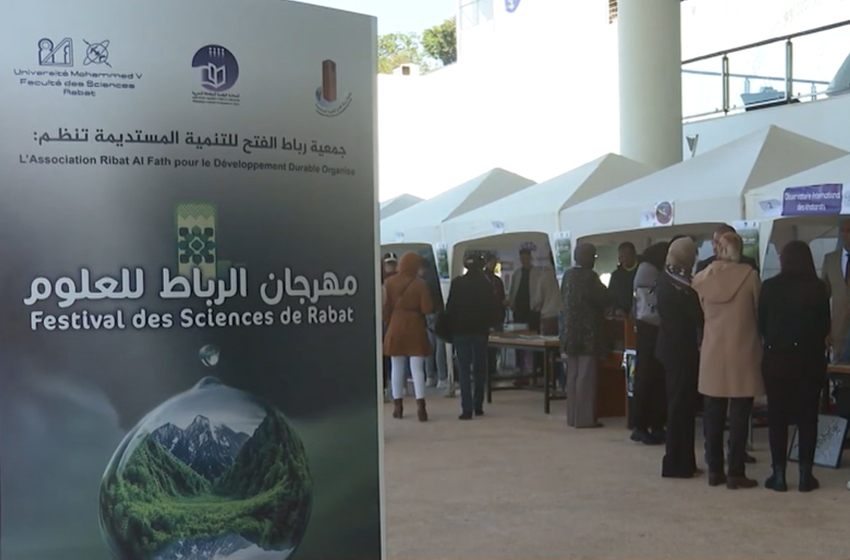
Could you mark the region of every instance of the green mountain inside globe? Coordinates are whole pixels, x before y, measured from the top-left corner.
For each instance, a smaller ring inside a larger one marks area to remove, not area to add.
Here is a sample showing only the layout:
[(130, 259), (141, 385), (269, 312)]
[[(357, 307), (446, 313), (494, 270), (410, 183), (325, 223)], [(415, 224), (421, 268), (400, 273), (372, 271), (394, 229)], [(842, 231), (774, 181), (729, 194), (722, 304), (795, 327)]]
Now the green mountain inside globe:
[[(193, 540), (235, 533), (266, 550), (289, 549), (302, 538), (309, 520), (312, 486), (305, 451), (298, 437), (280, 414), (270, 413), (238, 450), (232, 450), (232, 464), (217, 470), (210, 466), (210, 461), (194, 461), (189, 465), (176, 455), (178, 437), (164, 442), (153, 434), (148, 434), (132, 455), (122, 472), (104, 482), (100, 496), (103, 518), (118, 546), (129, 558), (145, 558), (180, 540)], [(227, 452), (214, 455), (217, 463), (227, 462)], [(234, 438), (230, 436), (223, 446), (230, 447)], [(210, 437), (203, 437), (201, 441), (210, 442)], [(232, 434), (228, 427), (220, 427)]]

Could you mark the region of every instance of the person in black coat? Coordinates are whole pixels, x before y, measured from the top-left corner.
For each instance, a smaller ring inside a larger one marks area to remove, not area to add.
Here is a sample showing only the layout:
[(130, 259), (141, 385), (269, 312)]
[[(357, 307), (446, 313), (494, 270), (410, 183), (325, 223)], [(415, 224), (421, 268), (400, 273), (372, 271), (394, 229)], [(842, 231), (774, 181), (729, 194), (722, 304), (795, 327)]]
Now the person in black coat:
[(647, 248), (643, 254), (634, 279), (634, 316), (636, 339), (636, 360), (632, 401), (634, 429), (629, 439), (649, 445), (659, 445), (664, 443), (666, 438), (666, 393), (664, 368), (655, 356), (660, 320), (657, 310), (656, 288), (659, 276), (664, 274), (666, 258), (669, 244), (662, 241)]
[(681, 238), (670, 245), (666, 260), (665, 272), (660, 275), (657, 284), (657, 308), (660, 319), (658, 339), (656, 345), (656, 356), (665, 369), (668, 407), (667, 416), (666, 451), (662, 465), (662, 476), (668, 478), (692, 478), (698, 474), (695, 456), (695, 421), (697, 405), (697, 387), (699, 367), (699, 349), (703, 320), (703, 314), (698, 295), (690, 285), (693, 266), (696, 259), (696, 244), (689, 238)]
[(446, 312), (452, 336), (452, 343), (456, 354), (459, 371), (459, 380), (461, 392), (461, 420), (470, 420), (474, 415), (479, 416), (483, 415), (483, 409), (487, 354), (489, 333), (493, 317), (493, 286), (484, 274), (485, 258), (477, 254), (466, 261), (467, 272), (464, 276), (455, 278), (452, 282), (446, 306)]
[(613, 309), (615, 313), (627, 315), (632, 312), (634, 292), (634, 281), (639, 263), (635, 246), (630, 242), (623, 242), (618, 248), (618, 266), (611, 274), (608, 286), (609, 292), (613, 301)]
[(816, 445), (819, 401), (826, 374), (827, 361), (826, 353), (831, 327), (830, 301), (826, 286), (818, 277), (809, 245), (801, 241), (791, 241), (782, 251), (780, 257), (781, 273), (763, 283), (759, 301), (758, 320), (764, 346), (762, 368), (768, 400), (768, 424), (773, 473), (764, 483), (767, 488), (782, 492), (787, 491), (786, 466), (789, 425), (796, 423), (798, 427), (799, 447), (799, 491), (806, 492), (819, 488), (819, 483), (812, 473)]

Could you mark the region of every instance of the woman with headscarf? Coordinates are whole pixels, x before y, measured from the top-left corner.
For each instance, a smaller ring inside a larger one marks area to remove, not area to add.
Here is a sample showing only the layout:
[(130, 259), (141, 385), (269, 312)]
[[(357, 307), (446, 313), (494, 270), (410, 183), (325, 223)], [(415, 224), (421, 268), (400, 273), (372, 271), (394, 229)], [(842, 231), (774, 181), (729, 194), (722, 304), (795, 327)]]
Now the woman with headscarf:
[(698, 251), (693, 240), (685, 236), (671, 243), (668, 251), (664, 273), (659, 274), (656, 291), (656, 303), (659, 316), (659, 331), (656, 346), (656, 356), (664, 368), (666, 380), (667, 416), (666, 451), (662, 465), (662, 476), (668, 478), (691, 478), (700, 473), (696, 466), (695, 448), (695, 422), (697, 403), (697, 389), (699, 366), (699, 347), (703, 321), (703, 315), (698, 296), (691, 286), (692, 272)]
[(786, 470), (789, 425), (794, 423), (798, 425), (799, 448), (799, 491), (806, 492), (819, 488), (819, 483), (812, 473), (816, 444), (819, 401), (826, 375), (826, 351), (831, 328), (830, 298), (825, 283), (818, 278), (810, 248), (803, 241), (793, 241), (784, 247), (780, 255), (781, 273), (764, 282), (759, 299), (758, 320), (764, 348), (762, 370), (768, 398), (768, 424), (773, 473), (765, 482), (765, 487), (780, 492), (787, 491)]
[[(757, 318), (758, 299), (761, 285), (758, 272), (750, 265), (742, 262), (743, 244), (741, 237), (729, 231), (721, 236), (716, 246), (716, 259), (695, 277), (692, 284), (700, 299), (705, 318), (699, 373), (699, 393), (704, 396), (704, 416), (707, 461), (709, 470), (709, 485), (718, 486), (725, 483), (728, 489), (753, 488), (759, 484), (755, 481), (746, 477), (745, 468), (746, 447), (754, 398), (765, 394), (761, 372), (762, 350)], [(729, 449), (728, 473), (724, 472), (724, 436), (728, 411)]]
[(666, 422), (666, 396), (664, 368), (655, 356), (660, 320), (657, 309), (656, 289), (659, 276), (664, 272), (669, 243), (663, 242), (652, 245), (644, 251), (634, 278), (634, 304), (633, 315), (635, 319), (636, 341), (636, 363), (634, 377), (633, 416), (634, 428), (630, 440), (648, 445), (656, 445), (664, 443), (666, 436), (664, 429)]
[(433, 310), (429, 287), (425, 281), (418, 277), (421, 257), (416, 252), (408, 252), (401, 258), (398, 269), (398, 273), (386, 280), (383, 293), (383, 317), (387, 327), (383, 345), (384, 354), (391, 357), (391, 382), (394, 405), (393, 418), (401, 418), (403, 414), (403, 395), (406, 373), (406, 364), (409, 359), (417, 405), (418, 418), (422, 423), (428, 419), (425, 403), (425, 360), (433, 351), (427, 332), (426, 318)]
[(563, 302), (564, 328), (560, 337), (562, 354), (566, 356), (567, 366), (566, 390), (567, 396), (567, 426), (578, 428), (595, 428), (603, 426), (597, 421), (596, 403), (597, 397), (597, 366), (599, 358), (605, 356), (609, 350), (606, 334), (605, 311), (611, 302), (608, 291), (594, 270), (597, 257), (595, 245), (584, 243), (577, 246), (575, 254), (576, 266), (569, 269), (564, 273), (561, 286), (561, 295)]

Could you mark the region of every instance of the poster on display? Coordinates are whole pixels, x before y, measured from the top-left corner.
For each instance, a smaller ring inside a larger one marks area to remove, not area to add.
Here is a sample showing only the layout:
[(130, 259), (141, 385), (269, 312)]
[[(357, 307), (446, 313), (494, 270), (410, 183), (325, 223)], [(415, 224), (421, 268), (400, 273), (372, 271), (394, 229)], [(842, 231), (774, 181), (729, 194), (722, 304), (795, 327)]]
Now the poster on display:
[(0, 245), (3, 255), (0, 301), (0, 487), (2, 560), (283, 560), (287, 558), (382, 558), (375, 246), (375, 19), (286, 1), (239, 4), (222, 0), (43, 1), (7, 0), (0, 78)]
[(743, 255), (752, 258), (757, 264), (761, 264), (760, 251), (760, 223), (757, 221), (734, 221), (732, 225), (742, 239), (743, 243)]
[(572, 266), (572, 242), (570, 232), (566, 231), (559, 231), (554, 234), (553, 243), (553, 254), (555, 265), (555, 271), (558, 279), (561, 279), (566, 270)]
[(436, 256), (436, 267), (438, 275), (441, 280), (449, 280), (450, 276), (448, 252), (448, 246), (444, 243), (434, 244), (434, 253)]
[[(814, 465), (835, 469), (840, 468), (848, 429), (848, 420), (842, 417), (827, 415), (818, 415), (818, 433), (815, 452)], [(788, 456), (790, 461), (799, 462), (799, 439), (798, 428), (795, 427), (791, 441)]]
[(650, 211), (644, 212), (641, 216), (639, 227), (643, 228), (672, 226), (675, 223), (675, 204), (671, 201), (662, 201), (655, 204), (654, 208)]

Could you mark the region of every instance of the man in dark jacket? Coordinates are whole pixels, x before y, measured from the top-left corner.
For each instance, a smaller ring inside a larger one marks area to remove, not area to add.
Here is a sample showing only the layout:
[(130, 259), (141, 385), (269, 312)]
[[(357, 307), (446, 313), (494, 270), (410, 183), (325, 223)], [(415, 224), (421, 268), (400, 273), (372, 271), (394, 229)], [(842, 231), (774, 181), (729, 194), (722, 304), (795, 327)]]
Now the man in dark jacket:
[(609, 283), (609, 292), (613, 302), (613, 307), (616, 314), (631, 314), (634, 290), (634, 280), (638, 264), (637, 253), (636, 249), (633, 243), (629, 242), (623, 242), (618, 248), (618, 267), (611, 275)]
[[(712, 244), (715, 254), (708, 258), (697, 263), (696, 268), (696, 273), (701, 272), (716, 260), (716, 254), (719, 240), (725, 233), (736, 233), (736, 229), (727, 224), (721, 224), (714, 232), (712, 239)], [(741, 258), (740, 263), (749, 265), (759, 273), (759, 267), (756, 261), (750, 257), (744, 255)]]
[(455, 278), (452, 282), (446, 307), (458, 363), (462, 412), (459, 418), (463, 420), (471, 420), (473, 413), (477, 416), (483, 415), (483, 408), (488, 338), (493, 316), (493, 289), (484, 272), (485, 261), (483, 256), (476, 255), (466, 261), (467, 272), (464, 276)]

